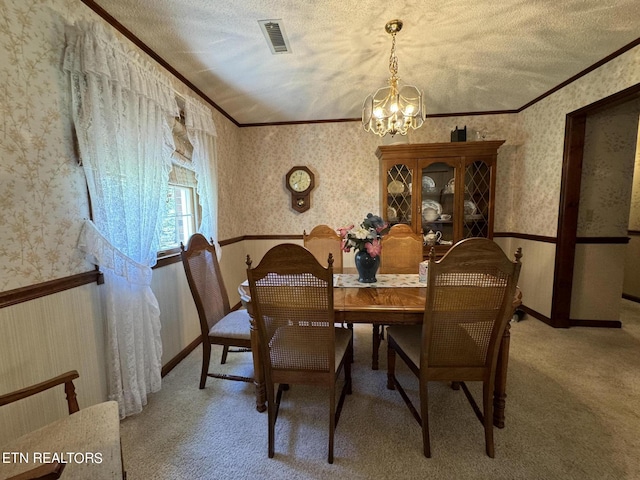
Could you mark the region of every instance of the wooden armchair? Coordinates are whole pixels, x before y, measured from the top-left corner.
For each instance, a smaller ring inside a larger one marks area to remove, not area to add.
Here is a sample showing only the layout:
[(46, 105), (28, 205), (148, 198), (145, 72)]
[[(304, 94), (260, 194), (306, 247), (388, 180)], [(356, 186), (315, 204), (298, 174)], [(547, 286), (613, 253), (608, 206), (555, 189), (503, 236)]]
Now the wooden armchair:
[[(352, 336), (350, 330), (334, 326), (332, 257), (329, 255), (327, 268), (322, 267), (309, 251), (299, 245), (282, 244), (274, 247), (267, 252), (257, 267), (251, 269), (251, 259), (247, 258), (247, 274), (250, 286), (254, 317), (260, 341), (260, 354), (263, 361), (267, 394), (268, 426), (268, 458), (274, 457), (275, 426), (283, 390), (290, 384), (304, 384), (328, 388), (330, 404), (328, 462), (333, 463), (334, 433), (346, 394), (351, 393), (351, 378)], [(338, 376), (344, 368), (345, 381), (336, 407), (336, 385)], [(275, 384), (279, 384), (277, 396), (275, 392)]]
[[(9, 404), (63, 384), (66, 393), (69, 416), (56, 421), (37, 430), (26, 434), (2, 446), (3, 452), (15, 452), (22, 455), (15, 461), (10, 463), (0, 462), (0, 478), (10, 480), (23, 480), (36, 479), (49, 480), (61, 478), (62, 473), (64, 479), (127, 479), (123, 467), (119, 428), (118, 404), (114, 401), (105, 402), (80, 410), (77, 402), (73, 380), (79, 377), (78, 372), (74, 370), (29, 387), (0, 396), (0, 407)], [(42, 456), (42, 452), (54, 452), (61, 455), (77, 453), (69, 461), (67, 457), (50, 461)], [(80, 451), (82, 456), (78, 457)]]
[(303, 231), (303, 241), (304, 247), (311, 251), (314, 256), (319, 263), (326, 267), (329, 254), (331, 253), (334, 259), (333, 268), (334, 273), (343, 273), (343, 252), (341, 246), (342, 240), (339, 234), (333, 229), (326, 225), (318, 225), (313, 228), (309, 234)]
[[(431, 457), (428, 412), (428, 382), (443, 381), (459, 382), (474, 411), (484, 427), (486, 454), (494, 458), (493, 423), (493, 395), (499, 351), (502, 337), (513, 311), (513, 302), (520, 270), (521, 249), (516, 253), (514, 262), (510, 261), (497, 244), (490, 239), (472, 238), (461, 241), (449, 250), (441, 260), (436, 262), (433, 248), (429, 258), (427, 296), (423, 326), (391, 326), (387, 328), (388, 354), (388, 388), (398, 390), (415, 418), (422, 427), (424, 456)], [(419, 379), (420, 414), (415, 408), (395, 376), (395, 363), (396, 353)], [(477, 381), (483, 383), (483, 411), (480, 410), (464, 381)]]

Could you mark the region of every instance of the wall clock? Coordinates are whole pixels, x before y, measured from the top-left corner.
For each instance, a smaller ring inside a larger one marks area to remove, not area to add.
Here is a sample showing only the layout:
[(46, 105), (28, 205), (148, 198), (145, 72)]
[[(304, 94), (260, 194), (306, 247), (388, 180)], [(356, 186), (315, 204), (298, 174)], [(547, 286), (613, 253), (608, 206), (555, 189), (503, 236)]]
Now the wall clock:
[(286, 186), (291, 194), (291, 207), (298, 212), (303, 212), (309, 209), (311, 205), (310, 194), (315, 185), (314, 184), (314, 175), (309, 168), (302, 166), (295, 166), (286, 174), (285, 181)]

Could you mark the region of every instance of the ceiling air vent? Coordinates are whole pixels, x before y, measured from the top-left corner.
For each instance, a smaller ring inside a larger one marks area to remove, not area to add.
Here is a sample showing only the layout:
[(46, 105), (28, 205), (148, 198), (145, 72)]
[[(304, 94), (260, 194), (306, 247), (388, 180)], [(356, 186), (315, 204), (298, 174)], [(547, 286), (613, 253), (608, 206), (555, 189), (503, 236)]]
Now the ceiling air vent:
[(291, 50), (288, 39), (286, 35), (282, 20), (280, 19), (272, 19), (270, 20), (259, 20), (258, 22), (270, 48), (273, 54), (291, 53)]

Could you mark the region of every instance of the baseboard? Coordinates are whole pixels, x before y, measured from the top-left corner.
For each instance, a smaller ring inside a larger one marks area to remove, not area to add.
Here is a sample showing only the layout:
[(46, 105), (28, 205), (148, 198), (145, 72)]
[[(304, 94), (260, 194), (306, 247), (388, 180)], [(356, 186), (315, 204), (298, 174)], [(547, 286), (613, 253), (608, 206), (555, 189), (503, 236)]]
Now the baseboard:
[(550, 318), (524, 305), (521, 305), (517, 308), (523, 311), (527, 314), (553, 327), (555, 327), (552, 322)]
[[(610, 328), (622, 328), (622, 323), (618, 320), (600, 320), (578, 319), (569, 319), (569, 327), (576, 327), (580, 326), (585, 327)], [(555, 328), (560, 328), (552, 322), (550, 318), (522, 304), (519, 309), (531, 316)]]
[(588, 327), (609, 328), (622, 328), (622, 323), (618, 320), (600, 320), (578, 319), (570, 319), (569, 321), (571, 327), (578, 326)]
[(164, 377), (195, 349), (201, 342), (201, 336), (199, 336), (188, 345), (174, 357), (162, 367), (161, 372), (161, 376)]
[(622, 298), (638, 303), (640, 303), (640, 297), (628, 294), (623, 293), (622, 296)]

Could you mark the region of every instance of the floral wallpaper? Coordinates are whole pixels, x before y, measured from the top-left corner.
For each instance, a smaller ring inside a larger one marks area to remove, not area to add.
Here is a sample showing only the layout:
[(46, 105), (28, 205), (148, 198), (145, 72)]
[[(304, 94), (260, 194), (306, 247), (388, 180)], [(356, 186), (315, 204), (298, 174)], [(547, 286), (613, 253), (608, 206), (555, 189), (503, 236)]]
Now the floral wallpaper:
[[(65, 24), (81, 19), (102, 22), (101, 18), (78, 0), (0, 0), (0, 83), (2, 91), (0, 98), (0, 211), (0, 292), (89, 271), (93, 268), (77, 252), (76, 243), (83, 219), (89, 217), (89, 204), (82, 168), (78, 166), (73, 139), (67, 80), (61, 68)], [(234, 205), (242, 204), (242, 191), (233, 188), (236, 171), (233, 164), (238, 156), (239, 129), (214, 109), (214, 119), (219, 133), (218, 152), (220, 179), (220, 202), (222, 234), (240, 235), (242, 222), (235, 214)], [(178, 92), (184, 95), (194, 95), (187, 87), (167, 73)], [(129, 41), (117, 33), (124, 43)]]
[(587, 119), (585, 135), (585, 154), (583, 159), (579, 214), (578, 219), (578, 236), (609, 236), (626, 237), (628, 232), (632, 182), (638, 133), (638, 118), (640, 114), (640, 101), (634, 100), (601, 113), (590, 115)]
[[(93, 268), (77, 255), (75, 245), (82, 220), (90, 214), (83, 174), (74, 151), (66, 79), (60, 67), (64, 37), (64, 25), (80, 19), (103, 21), (79, 0), (0, 0), (0, 79), (2, 87), (0, 139), (0, 292), (88, 271)], [(218, 134), (217, 144), (220, 240), (255, 234), (298, 234), (321, 222), (334, 226), (360, 221), (367, 212), (379, 213), (379, 164), (374, 152), (381, 139), (363, 131), (358, 122), (238, 128), (220, 113), (212, 108)], [(409, 135), (410, 143), (449, 142), (451, 129), (466, 126), (471, 140), (479, 130), (488, 139), (505, 139), (498, 158), (495, 230), (549, 236), (556, 236), (565, 118), (567, 113), (640, 82), (640, 47), (636, 47), (518, 114), (438, 118), (429, 118), (421, 129)], [(284, 175), (293, 165), (307, 165), (316, 173), (316, 187), (312, 194), (312, 209), (300, 215), (290, 208), (290, 196), (284, 185)], [(179, 94), (194, 95), (185, 85), (171, 77)]]
[(571, 112), (640, 82), (640, 47), (637, 46), (528, 108), (519, 114), (523, 123), (524, 142), (520, 155), (518, 169), (512, 177), (511, 187), (513, 194), (513, 224), (510, 230), (527, 234), (555, 237), (557, 232), (557, 225), (566, 114)]
[[(380, 138), (364, 131), (360, 122), (346, 122), (283, 126), (255, 127), (241, 128), (242, 185), (244, 190), (254, 195), (244, 197), (243, 206), (246, 215), (244, 229), (249, 234), (299, 234), (321, 223), (334, 227), (360, 222), (368, 212), (380, 213), (379, 161), (375, 154), (376, 147), (382, 143)], [(510, 184), (521, 136), (520, 126), (516, 114), (495, 115), (428, 119), (422, 128), (409, 134), (409, 143), (449, 142), (451, 130), (467, 125), (469, 135), (481, 129), (487, 133), (487, 139), (505, 139), (506, 143), (499, 149), (497, 183), (496, 229), (507, 228), (509, 223)], [(312, 206), (306, 213), (297, 213), (290, 206), (290, 195), (284, 184), (284, 176), (293, 165), (307, 165), (315, 174), (316, 185), (312, 193)]]
[(33, 0), (15, 1), (0, 0), (0, 83), (3, 92), (0, 98), (1, 121), (0, 126), (0, 226), (0, 291), (37, 283), (90, 270), (89, 266), (75, 254), (75, 246), (81, 219), (88, 216), (88, 205), (83, 173), (74, 153), (66, 84), (60, 65), (64, 39), (64, 23), (60, 13), (71, 14), (70, 2), (45, 2)]

